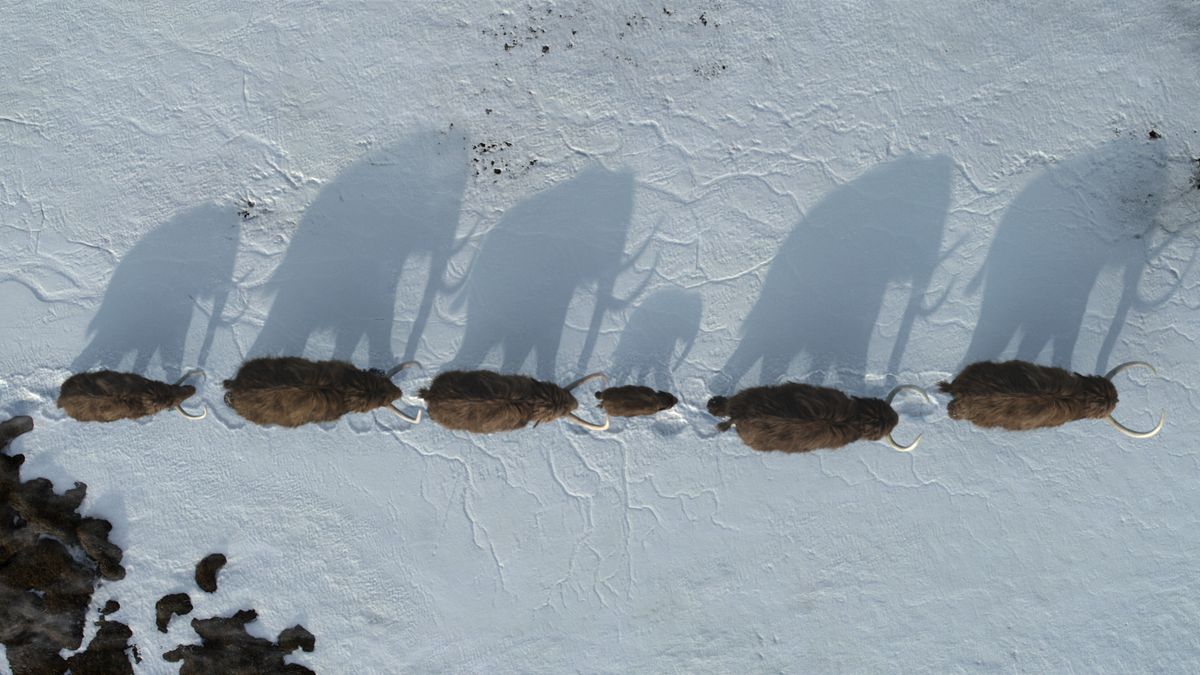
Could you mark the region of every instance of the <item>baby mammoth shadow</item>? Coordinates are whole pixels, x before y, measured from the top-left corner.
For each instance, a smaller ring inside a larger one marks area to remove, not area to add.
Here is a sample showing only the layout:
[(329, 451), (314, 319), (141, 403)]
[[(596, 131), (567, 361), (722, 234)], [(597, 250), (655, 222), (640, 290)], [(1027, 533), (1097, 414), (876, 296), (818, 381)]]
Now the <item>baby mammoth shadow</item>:
[(699, 333), (702, 310), (701, 296), (696, 292), (673, 288), (655, 291), (637, 305), (623, 331), (612, 358), (613, 364), (612, 377), (615, 382), (633, 381), (639, 384), (647, 384), (647, 378), (653, 378), (653, 386), (663, 389), (674, 389), (672, 371), (680, 366), (691, 350)]
[(210, 351), (232, 284), (233, 269), (240, 235), (234, 211), (206, 203), (181, 213), (140, 240), (122, 259), (114, 271), (99, 310), (89, 325), (90, 341), (71, 366), (72, 372), (83, 372), (96, 367), (117, 368), (127, 356), (133, 355), (132, 371), (145, 372), (153, 356), (157, 353), (169, 378), (181, 376), (186, 341), (196, 303), (205, 298), (213, 299), (213, 307), (195, 363), (203, 367)]
[(1059, 367), (1070, 367), (1091, 296), (1096, 289), (1111, 289), (1119, 299), (1098, 351), (1096, 370), (1104, 370), (1131, 310), (1149, 310), (1162, 304), (1175, 292), (1182, 277), (1158, 298), (1142, 297), (1139, 287), (1148, 264), (1178, 236), (1164, 231), (1155, 223), (1167, 177), (1166, 160), (1161, 143), (1133, 137), (1117, 140), (1090, 154), (1051, 166), (1027, 186), (1006, 210), (981, 270), (967, 286), (968, 292), (983, 286), (980, 314), (964, 363), (996, 359), (1018, 338), (1015, 358), (1033, 362), (1050, 346), (1050, 362)]
[(276, 295), (260, 334), (247, 353), (251, 356), (303, 354), (313, 332), (330, 331), (334, 338), (333, 359), (350, 360), (361, 342), (367, 341), (369, 365), (381, 368), (396, 361), (392, 346), (397, 290), (405, 262), (420, 255), (430, 258), (429, 272), (408, 337), (403, 360), (412, 360), (430, 315), (436, 294), (444, 288), (444, 276), (450, 258), (461, 245), (455, 238), (467, 169), (466, 151), (460, 139), (430, 132), (367, 154), (325, 186), (305, 213), (283, 259), (265, 287)]
[(888, 372), (897, 372), (916, 318), (933, 313), (948, 296), (948, 287), (931, 306), (924, 302), (934, 270), (948, 253), (939, 255), (950, 194), (952, 162), (946, 157), (907, 157), (884, 164), (833, 191), (814, 207), (781, 245), (767, 273), (761, 295), (746, 318), (738, 346), (725, 365), (715, 389), (732, 390), (755, 364), (761, 362), (760, 383), (767, 384), (782, 380), (794, 360), (803, 353), (811, 357), (810, 371), (827, 373), (843, 370), (861, 377), (867, 370), (868, 350), (889, 286), (906, 281), (912, 284), (887, 365)]
[[(532, 353), (536, 355), (536, 372), (543, 380), (552, 377), (570, 303), (580, 289), (595, 286), (594, 307), (578, 362), (579, 370), (587, 368), (605, 313), (624, 307), (628, 300), (617, 300), (613, 294), (616, 278), (642, 254), (649, 240), (627, 260), (623, 260), (632, 207), (632, 174), (591, 167), (572, 180), (545, 191), (509, 210), (486, 236), (467, 279), (467, 288), (455, 303), (467, 302), (466, 335), (450, 367), (468, 370), (481, 364), (492, 350), (499, 348), (503, 354), (501, 370), (512, 372), (520, 370)], [(636, 297), (649, 279), (648, 275), (630, 297)]]

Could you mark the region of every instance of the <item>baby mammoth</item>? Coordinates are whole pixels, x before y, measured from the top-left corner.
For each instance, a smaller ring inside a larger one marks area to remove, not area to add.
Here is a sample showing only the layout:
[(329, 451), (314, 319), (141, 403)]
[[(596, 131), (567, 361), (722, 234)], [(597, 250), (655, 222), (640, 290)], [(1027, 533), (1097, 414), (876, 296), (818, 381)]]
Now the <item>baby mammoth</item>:
[(245, 419), (258, 424), (297, 427), (305, 424), (334, 421), (347, 413), (366, 412), (382, 407), (388, 407), (400, 417), (413, 424), (420, 422), (421, 412), (412, 418), (399, 410), (392, 402), (402, 396), (402, 390), (389, 379), (400, 371), (419, 364), (415, 361), (403, 363), (385, 372), (378, 370), (363, 370), (343, 361), (311, 361), (296, 357), (265, 357), (250, 360), (243, 365), (234, 379), (224, 381), (226, 403)]
[(173, 407), (189, 419), (203, 419), (207, 414), (206, 407), (200, 414), (189, 414), (182, 406), (182, 402), (196, 393), (195, 386), (182, 384), (194, 374), (204, 375), (203, 371), (197, 370), (190, 371), (173, 384), (152, 380), (136, 374), (103, 370), (98, 372), (82, 373), (71, 376), (61, 386), (57, 405), (71, 417), (80, 421), (110, 422), (123, 419), (135, 419), (155, 414)]
[(578, 403), (571, 390), (591, 380), (606, 377), (601, 372), (588, 375), (564, 387), (524, 376), (499, 374), (489, 371), (471, 371), (453, 371), (440, 374), (419, 395), (426, 401), (430, 418), (439, 424), (448, 428), (479, 433), (491, 433), (521, 429), (533, 421), (535, 425), (565, 417), (570, 421), (591, 430), (601, 431), (608, 429), (608, 418), (601, 425), (584, 421), (574, 414)]
[(953, 395), (948, 407), (948, 415), (954, 419), (964, 419), (982, 427), (997, 427), (1009, 430), (1026, 430), (1058, 426), (1072, 421), (1086, 419), (1105, 419), (1122, 433), (1135, 438), (1149, 438), (1160, 432), (1165, 422), (1165, 415), (1160, 416), (1158, 423), (1151, 431), (1141, 432), (1135, 431), (1117, 422), (1111, 415), (1118, 402), (1117, 390), (1110, 380), (1117, 374), (1131, 367), (1145, 367), (1155, 372), (1152, 366), (1143, 362), (1130, 362), (1117, 366), (1104, 376), (1085, 376), (1059, 368), (1038, 365), (1022, 361), (1013, 360), (1001, 363), (981, 362), (968, 365), (953, 381), (939, 383), (940, 391)]
[(786, 383), (780, 385), (756, 387), (744, 390), (731, 397), (716, 396), (707, 403), (708, 411), (715, 416), (731, 418), (717, 425), (720, 432), (734, 427), (742, 440), (753, 449), (761, 451), (804, 452), (822, 448), (838, 448), (859, 440), (885, 440), (891, 448), (901, 451), (912, 451), (920, 443), (921, 436), (905, 447), (897, 444), (890, 434), (900, 419), (891, 406), (891, 400), (902, 390), (913, 390), (929, 398), (921, 389), (908, 385), (898, 386), (885, 399), (851, 397), (835, 389), (796, 383)]
[(596, 398), (600, 400), (600, 406), (610, 416), (626, 417), (645, 416), (653, 415), (660, 411), (669, 409), (676, 405), (678, 401), (676, 397), (669, 393), (655, 390), (644, 386), (627, 385), (618, 387), (608, 388), (596, 393)]

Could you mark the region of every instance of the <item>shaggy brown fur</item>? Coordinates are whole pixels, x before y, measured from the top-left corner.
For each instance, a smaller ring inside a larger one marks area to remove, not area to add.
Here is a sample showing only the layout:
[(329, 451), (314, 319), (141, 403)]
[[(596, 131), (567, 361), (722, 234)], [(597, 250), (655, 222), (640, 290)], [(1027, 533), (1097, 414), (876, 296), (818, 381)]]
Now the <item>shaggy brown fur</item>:
[(520, 429), (532, 422), (536, 424), (553, 421), (576, 410), (578, 402), (570, 392), (556, 384), (539, 381), (525, 376), (478, 371), (452, 371), (440, 374), (432, 381), (429, 387), (420, 391), (420, 396), (426, 401), (429, 416), (437, 423), (448, 428), (480, 433), (492, 433)]
[(658, 412), (672, 408), (678, 401), (676, 397), (669, 393), (655, 390), (644, 386), (629, 385), (605, 389), (596, 393), (596, 398), (601, 401), (600, 406), (608, 414), (612, 416), (629, 417), (654, 415)]
[(220, 553), (214, 553), (203, 558), (196, 566), (194, 577), (197, 585), (203, 590), (208, 593), (213, 593), (217, 591), (217, 575), (219, 571), (227, 562), (226, 556)]
[(891, 432), (899, 422), (898, 414), (882, 399), (851, 397), (835, 389), (796, 383), (787, 383), (781, 385), (757, 387), (744, 390), (731, 397), (715, 397), (708, 402), (708, 410), (713, 416), (731, 418), (717, 425), (722, 432), (734, 427), (742, 440), (753, 449), (763, 451), (805, 452), (822, 448), (838, 448), (858, 440), (880, 440)]
[(360, 369), (343, 361), (312, 361), (295, 357), (267, 357), (250, 360), (243, 365), (234, 379), (224, 381), (226, 403), (245, 419), (258, 424), (295, 427), (310, 423), (334, 421), (346, 414), (366, 412), (386, 406), (403, 395), (401, 390), (380, 371)]
[(73, 418), (80, 421), (110, 422), (123, 419), (134, 419), (155, 414), (178, 405), (196, 393), (195, 387), (190, 385), (175, 385), (149, 379), (136, 374), (105, 370), (96, 372), (76, 374), (67, 379), (61, 386), (57, 405)]
[(1115, 408), (1118, 401), (1116, 387), (1102, 376), (1085, 376), (1062, 369), (1013, 360), (1001, 363), (982, 362), (969, 365), (953, 381), (939, 383), (939, 390), (953, 396), (947, 410), (952, 419), (964, 419), (982, 427), (998, 427), (1010, 430), (1026, 430), (1056, 426), (1080, 419), (1105, 419)]

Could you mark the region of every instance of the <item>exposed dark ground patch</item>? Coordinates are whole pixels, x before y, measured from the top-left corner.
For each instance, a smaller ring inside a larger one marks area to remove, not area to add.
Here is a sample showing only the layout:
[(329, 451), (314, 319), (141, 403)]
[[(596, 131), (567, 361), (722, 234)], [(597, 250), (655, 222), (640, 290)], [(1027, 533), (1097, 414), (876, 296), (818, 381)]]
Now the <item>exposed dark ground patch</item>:
[(227, 562), (227, 557), (220, 553), (214, 553), (205, 557), (197, 564), (195, 572), (195, 580), (198, 586), (206, 592), (211, 593), (216, 592), (218, 587), (217, 580), (217, 575), (219, 571)]
[(102, 618), (120, 607), (110, 600), (102, 614), (100, 629), (87, 651), (72, 656), (69, 661), (60, 656), (60, 650), (75, 651), (82, 645), (85, 617), (99, 580), (119, 580), (125, 576), (121, 550), (107, 539), (111, 526), (107, 520), (83, 517), (77, 511), (86, 493), (86, 485), (80, 482), (61, 495), (55, 493), (51, 482), (41, 477), (22, 482), (19, 472), (25, 456), (5, 453), (12, 440), (32, 429), (32, 419), (21, 416), (0, 424), (0, 643), (5, 645), (12, 673), (63, 673), (70, 667), (74, 673), (132, 673), (126, 653), (132, 632), (123, 624)]
[[(301, 665), (285, 663), (284, 657), (299, 649), (311, 653), (315, 648), (315, 636), (300, 624), (279, 632), (276, 642), (251, 636), (244, 627), (257, 619), (257, 611), (245, 608), (228, 617), (193, 618), (190, 625), (201, 638), (201, 644), (182, 644), (162, 655), (167, 662), (181, 663), (180, 675), (207, 675), (213, 673), (228, 675), (303, 675), (315, 672)], [(165, 596), (156, 604), (156, 619), (159, 629), (164, 632), (173, 614), (186, 614), (192, 610), (191, 600), (184, 592)], [(207, 556), (198, 563), (196, 569), (196, 583), (209, 593), (217, 591), (216, 572), (228, 562), (224, 555), (218, 553)]]
[(497, 142), (479, 142), (472, 145), (471, 149), (473, 154), (472, 161), (475, 176), (501, 175), (511, 171), (508, 155), (506, 151), (512, 147), (512, 143), (508, 141), (501, 141)]
[(162, 597), (156, 604), (156, 625), (159, 632), (167, 633), (170, 621), (176, 615), (185, 615), (190, 613), (193, 608), (190, 598), (186, 593), (173, 593)]
[(281, 631), (275, 643), (249, 635), (244, 627), (258, 618), (255, 610), (241, 610), (229, 617), (215, 617), (207, 619), (193, 619), (190, 624), (203, 641), (201, 645), (180, 645), (162, 656), (167, 662), (181, 662), (180, 675), (206, 675), (212, 673), (259, 675), (284, 674), (288, 675), (311, 674), (315, 672), (298, 664), (286, 664), (283, 658), (298, 648), (310, 653), (315, 647), (315, 637), (300, 625)]
[(136, 647), (128, 644), (134, 633), (126, 624), (106, 619), (107, 612), (102, 612), (97, 624), (98, 630), (86, 650), (70, 657), (67, 661), (67, 666), (73, 675), (132, 675), (134, 671), (129, 660), (130, 651), (139, 664), (141, 660)]

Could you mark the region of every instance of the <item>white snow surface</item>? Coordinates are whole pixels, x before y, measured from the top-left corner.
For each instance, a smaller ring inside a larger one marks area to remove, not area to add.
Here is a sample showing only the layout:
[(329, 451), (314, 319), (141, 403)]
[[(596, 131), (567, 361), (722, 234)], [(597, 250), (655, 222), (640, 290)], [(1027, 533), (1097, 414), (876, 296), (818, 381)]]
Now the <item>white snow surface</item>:
[[(33, 414), (38, 428), (12, 447), (28, 457), (23, 475), (88, 483), (84, 512), (112, 520), (128, 576), (98, 589), (94, 605), (118, 598), (148, 673), (177, 672), (160, 653), (196, 638), (186, 620), (255, 607), (261, 636), (300, 622), (317, 636), (316, 651), (293, 658), (323, 673), (468, 672), (1104, 672), (1200, 670), (1200, 429), (1197, 424), (1200, 193), (1195, 185), (1200, 143), (1200, 8), (1184, 0), (1037, 3), (935, 2), (361, 2), (61, 3), (38, 0), (4, 5), (0, 39), (0, 415)], [(400, 379), (410, 411), (418, 389), (440, 369), (481, 365), (566, 381), (593, 370), (675, 390), (683, 404), (651, 420), (616, 421), (608, 434), (557, 424), (480, 438), (382, 412), (295, 430), (250, 426), (223, 405), (221, 385), (249, 355), (294, 354), (382, 367), (412, 356), (426, 365)], [(1125, 360), (1148, 359), (1160, 372), (1121, 375), (1119, 419), (1145, 428), (1163, 408), (1168, 424), (1158, 439), (1135, 442), (1098, 421), (1021, 434), (976, 429), (911, 396), (901, 400), (900, 442), (925, 434), (913, 455), (870, 442), (796, 456), (752, 452), (733, 433), (717, 434), (703, 404), (712, 394), (790, 378), (878, 397), (899, 382), (930, 388), (969, 361), (1016, 356), (1095, 374)], [(175, 414), (105, 425), (75, 423), (53, 405), (67, 374), (105, 365), (170, 380), (192, 365), (206, 369), (209, 419), (192, 423)], [(155, 600), (187, 590), (197, 608), (163, 635), (154, 629)], [(230, 557), (214, 596), (191, 583), (194, 563), (215, 550)]]

